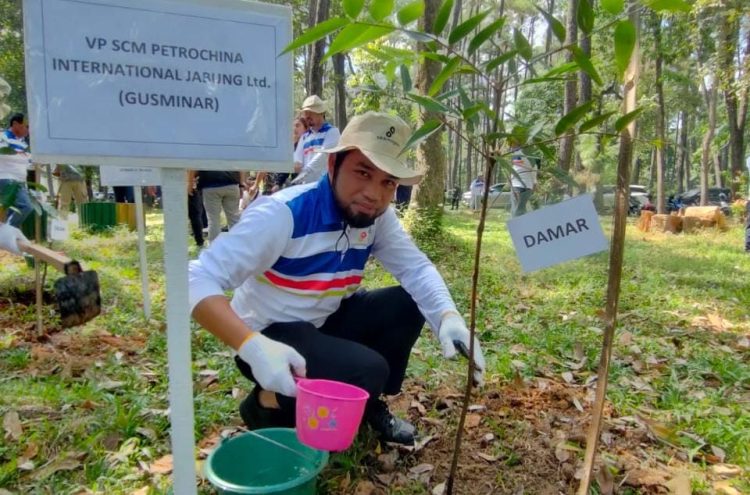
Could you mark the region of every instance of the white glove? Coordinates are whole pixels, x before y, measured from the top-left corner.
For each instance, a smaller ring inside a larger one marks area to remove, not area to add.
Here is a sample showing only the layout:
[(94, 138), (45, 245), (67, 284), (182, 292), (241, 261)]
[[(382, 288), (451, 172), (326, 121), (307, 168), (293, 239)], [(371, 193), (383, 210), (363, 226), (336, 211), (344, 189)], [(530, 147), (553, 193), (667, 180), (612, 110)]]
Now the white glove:
[(292, 373), (292, 368), (297, 376), (304, 377), (306, 373), (306, 363), (304, 358), (292, 347), (259, 334), (257, 334), (247, 340), (238, 350), (239, 357), (250, 365), (254, 376), (263, 389), (279, 393), (286, 396), (293, 397), (297, 395), (296, 385)]
[[(469, 341), (470, 333), (462, 317), (456, 314), (448, 314), (442, 321), (438, 334), (442, 349), (445, 358), (451, 358), (455, 356), (457, 352), (457, 348), (454, 342), (458, 342), (464, 345), (467, 353), (469, 348)], [(484, 382), (484, 376), (485, 362), (478, 339), (475, 336), (474, 340), (473, 359), (475, 368), (474, 373), (474, 382), (480, 387)]]
[(28, 242), (28, 240), (20, 230), (6, 223), (0, 223), (0, 248), (20, 256), (22, 254), (18, 245), (18, 241)]

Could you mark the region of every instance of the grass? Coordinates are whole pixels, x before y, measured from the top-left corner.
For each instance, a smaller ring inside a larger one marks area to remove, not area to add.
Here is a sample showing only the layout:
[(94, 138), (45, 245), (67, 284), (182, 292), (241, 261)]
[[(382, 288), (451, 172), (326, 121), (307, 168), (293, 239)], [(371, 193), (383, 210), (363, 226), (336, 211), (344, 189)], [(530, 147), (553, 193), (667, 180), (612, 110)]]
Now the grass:
[[(19, 439), (6, 435), (0, 444), (0, 487), (19, 494), (130, 493), (147, 486), (150, 494), (168, 493), (170, 477), (149, 473), (146, 467), (170, 451), (167, 390), (162, 251), (162, 216), (150, 212), (147, 243), (153, 314), (147, 321), (142, 315), (136, 234), (121, 229), (95, 237), (78, 232), (63, 248), (100, 274), (105, 312), (87, 325), (53, 334), (47, 342), (30, 340), (35, 314), (34, 308), (17, 305), (0, 316), (4, 331), (0, 337), (0, 415), (18, 412), (23, 430)], [(664, 439), (691, 453), (699, 466), (713, 446), (723, 452), (727, 463), (750, 467), (750, 350), (737, 345), (741, 335), (750, 335), (750, 259), (742, 250), (742, 228), (735, 224), (728, 231), (684, 235), (643, 234), (628, 226), (617, 335), (612, 363), (608, 398), (619, 416), (642, 415), (663, 427)], [(559, 377), (583, 361), (574, 378), (579, 383), (596, 374), (603, 324), (599, 316), (605, 304), (608, 258), (602, 253), (529, 274), (522, 274), (506, 229), (504, 212), (492, 211), (488, 220), (482, 252), (477, 327), (488, 363), (488, 387), (503, 385), (520, 373), (522, 377)], [(236, 396), (245, 394), (249, 386), (236, 370), (226, 348), (206, 332), (192, 327), (196, 430), (198, 440), (239, 422)], [(468, 314), (476, 219), (469, 212), (446, 213), (445, 234), (423, 245), (444, 276), (461, 310)], [(447, 381), (462, 384), (463, 362), (444, 362), (435, 339), (424, 333), (407, 373), (435, 389)], [(362, 435), (351, 450), (333, 457), (321, 480), (321, 493), (338, 493), (342, 480), (364, 477), (363, 462), (378, 445), (371, 435)], [(18, 286), (33, 287), (33, 273), (20, 260), (0, 266), (0, 298)], [(367, 287), (380, 287), (396, 282), (374, 262), (367, 266)], [(423, 487), (413, 483), (398, 493), (427, 493)], [(606, 232), (612, 231), (609, 219), (601, 218)], [(709, 493), (697, 480), (695, 493)], [(750, 490), (746, 480), (737, 489)], [(47, 285), (57, 276), (49, 273)]]

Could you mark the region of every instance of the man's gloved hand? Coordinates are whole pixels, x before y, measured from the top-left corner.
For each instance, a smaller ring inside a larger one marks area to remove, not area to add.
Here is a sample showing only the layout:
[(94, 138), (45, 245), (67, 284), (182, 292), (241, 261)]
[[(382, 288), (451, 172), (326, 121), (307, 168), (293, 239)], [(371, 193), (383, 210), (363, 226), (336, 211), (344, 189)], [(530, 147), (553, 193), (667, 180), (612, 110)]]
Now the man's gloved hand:
[[(462, 317), (456, 314), (451, 313), (443, 318), (438, 334), (444, 357), (448, 358), (452, 358), (458, 350), (468, 358), (469, 342), (470, 333)], [(484, 376), (485, 362), (479, 342), (475, 336), (474, 341), (474, 381), (476, 385), (481, 386), (484, 382)]]
[(257, 334), (247, 340), (238, 350), (239, 357), (250, 365), (254, 376), (263, 389), (279, 393), (286, 396), (293, 397), (297, 395), (296, 386), (292, 374), (292, 368), (297, 376), (304, 377), (306, 373), (306, 363), (304, 358), (291, 346), (273, 340), (261, 334)]
[(6, 223), (0, 223), (0, 248), (20, 256), (22, 254), (18, 246), (18, 241), (27, 242), (29, 241), (20, 230)]

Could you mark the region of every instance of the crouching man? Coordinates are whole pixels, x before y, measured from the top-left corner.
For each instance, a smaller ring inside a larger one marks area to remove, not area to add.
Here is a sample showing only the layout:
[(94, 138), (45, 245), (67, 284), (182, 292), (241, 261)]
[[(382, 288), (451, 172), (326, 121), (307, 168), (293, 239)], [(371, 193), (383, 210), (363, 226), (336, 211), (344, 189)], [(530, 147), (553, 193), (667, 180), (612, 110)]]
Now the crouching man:
[[(469, 348), (469, 332), (436, 268), (405, 233), (390, 203), (399, 184), (416, 185), (422, 175), (404, 162), (400, 154), (412, 131), (402, 120), (387, 114), (369, 112), (353, 118), (344, 131), (337, 147), (322, 151), (328, 154), (327, 173), (318, 182), (285, 189), (271, 196), (263, 196), (245, 210), (239, 223), (219, 238), (190, 265), (189, 278), (191, 312), (194, 320), (238, 352), (235, 361), (243, 375), (257, 384), (240, 406), (240, 415), (250, 429), (275, 426), (294, 427), (296, 389), (293, 375), (341, 381), (364, 388), (370, 395), (364, 418), (385, 441), (411, 444), (416, 432), (411, 423), (394, 416), (380, 396), (397, 394), (401, 388), (411, 350), (426, 321), (440, 341), (445, 358), (455, 356), (457, 342)], [(372, 255), (399, 281), (399, 286), (367, 291), (360, 288), (366, 261)], [(474, 343), (475, 381), (481, 383), (485, 363), (478, 342)], [(235, 289), (231, 302), (223, 295), (227, 289)]]

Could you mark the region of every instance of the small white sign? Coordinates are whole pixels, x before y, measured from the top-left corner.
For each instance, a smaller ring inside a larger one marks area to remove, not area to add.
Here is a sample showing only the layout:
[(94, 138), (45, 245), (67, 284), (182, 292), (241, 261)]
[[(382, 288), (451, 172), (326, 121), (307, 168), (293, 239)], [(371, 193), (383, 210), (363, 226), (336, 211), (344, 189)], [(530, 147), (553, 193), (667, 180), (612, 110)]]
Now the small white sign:
[(508, 221), (507, 225), (520, 262), (524, 272), (529, 272), (609, 249), (608, 244), (599, 222), (592, 198), (588, 193), (532, 212)]
[(291, 40), (291, 8), (281, 6), (236, 0), (23, 0), (27, 87), (35, 159), (57, 163), (93, 163), (115, 165), (176, 166), (224, 170), (249, 164), (271, 170), (291, 169), (291, 123), (293, 99), (292, 54), (278, 55)]
[(130, 167), (110, 166), (100, 166), (100, 180), (102, 185), (113, 186), (152, 186), (161, 185), (161, 173), (159, 169), (155, 168), (134, 166)]
[(51, 219), (50, 222), (50, 227), (49, 231), (51, 240), (56, 241), (64, 241), (68, 239), (70, 234), (69, 229), (69, 224), (67, 220)]

